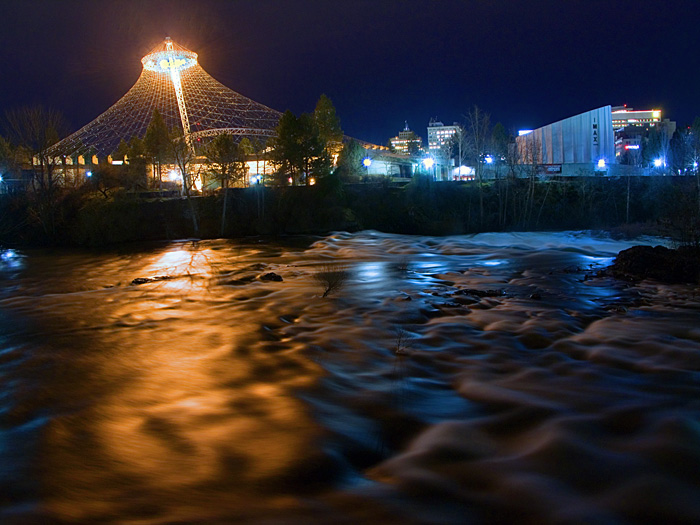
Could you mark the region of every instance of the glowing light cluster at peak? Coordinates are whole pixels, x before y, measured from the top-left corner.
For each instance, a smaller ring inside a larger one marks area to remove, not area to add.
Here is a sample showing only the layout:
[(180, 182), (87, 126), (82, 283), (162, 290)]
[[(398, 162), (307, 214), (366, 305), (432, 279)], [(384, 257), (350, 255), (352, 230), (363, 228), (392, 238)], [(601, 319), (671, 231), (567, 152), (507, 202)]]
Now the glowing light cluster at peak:
[(142, 61), (144, 69), (157, 72), (166, 73), (171, 73), (174, 71), (181, 71), (197, 65), (197, 54), (193, 53), (187, 53), (176, 51), (166, 51), (147, 55)]

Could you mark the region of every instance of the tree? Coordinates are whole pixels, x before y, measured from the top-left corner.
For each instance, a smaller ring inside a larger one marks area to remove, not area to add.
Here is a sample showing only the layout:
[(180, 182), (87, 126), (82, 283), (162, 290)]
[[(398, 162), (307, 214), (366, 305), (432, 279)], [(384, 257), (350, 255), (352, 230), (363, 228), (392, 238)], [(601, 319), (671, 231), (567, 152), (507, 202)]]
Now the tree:
[(476, 106), (466, 115), (465, 138), (465, 144), (468, 158), (474, 163), (475, 175), (479, 188), (480, 221), (482, 226), (484, 219), (483, 190), (483, 169), (484, 157), (488, 152), (488, 146), (491, 135), (490, 116), (477, 106)]
[(319, 130), (313, 115), (303, 114), (297, 118), (289, 109), (281, 116), (277, 129), (277, 135), (273, 142), (273, 160), (277, 168), (278, 178), (278, 183), (285, 184), (287, 177), (291, 178), (293, 185), (305, 183), (307, 185), (311, 184), (311, 177), (321, 177), (330, 173), (332, 162), (323, 142), (320, 137)]
[(131, 186), (134, 189), (138, 187), (146, 188), (148, 184), (147, 181), (147, 161), (144, 143), (139, 137), (135, 136), (130, 139), (128, 144), (127, 155), (125, 159), (126, 169), (127, 187)]
[(337, 118), (336, 110), (331, 100), (323, 93), (317, 103), (313, 114), (316, 125), (318, 128), (318, 135), (325, 149), (330, 156), (339, 154), (342, 147), (343, 133), (338, 116)]
[(115, 190), (122, 186), (124, 182), (120, 172), (121, 167), (106, 163), (101, 163), (93, 168), (91, 176), (89, 180), (89, 185), (98, 191), (107, 199), (109, 199), (111, 190)]
[[(127, 190), (135, 190), (139, 188), (145, 188), (147, 185), (147, 162), (144, 149), (143, 141), (136, 136), (133, 136), (128, 144), (123, 138), (111, 156), (113, 160), (120, 161), (124, 164), (120, 166), (114, 166), (115, 170), (100, 170), (100, 177), (96, 178), (96, 174), (94, 170), (92, 180), (93, 184), (100, 183), (98, 184), (117, 182), (113, 185), (108, 184), (109, 187), (120, 186)], [(97, 181), (101, 177), (108, 177), (101, 181)]]
[(162, 184), (162, 165), (167, 162), (167, 156), (171, 149), (171, 138), (166, 124), (157, 108), (153, 111), (151, 120), (145, 134), (144, 141), (145, 152), (151, 158), (154, 171), (154, 179), (157, 181), (159, 190)]
[(6, 118), (10, 141), (19, 149), (23, 159), (23, 164), (30, 166), (33, 173), (33, 182), (35, 189), (47, 193), (53, 192), (58, 184), (58, 177), (55, 169), (59, 161), (57, 152), (52, 152), (51, 147), (58, 142), (61, 137), (67, 135), (69, 128), (66, 120), (60, 112), (39, 106), (30, 106), (11, 110), (6, 113)]
[(211, 172), (220, 183), (220, 187), (224, 189), (224, 196), (222, 212), (221, 233), (222, 238), (225, 234), (226, 214), (228, 202), (228, 192), (227, 190), (229, 181), (237, 181), (245, 177), (247, 170), (247, 166), (245, 162), (245, 146), (242, 141), (238, 145), (234, 140), (233, 136), (228, 134), (222, 134), (215, 137), (207, 146), (205, 150), (205, 154), (207, 158), (207, 163)]
[(0, 175), (5, 174), (9, 172), (15, 171), (15, 153), (14, 149), (10, 143), (2, 137), (0, 135)]
[[(303, 172), (305, 176), (305, 182), (307, 186), (311, 184), (311, 179), (317, 179), (330, 174), (332, 167), (332, 158), (328, 143), (324, 141), (317, 122), (315, 116), (310, 114), (302, 114), (298, 120), (301, 130), (300, 143), (303, 161)], [(337, 144), (333, 143), (333, 148), (337, 148)], [(340, 140), (342, 141), (342, 131)]]
[(335, 173), (342, 182), (349, 183), (359, 182), (363, 174), (362, 161), (367, 151), (358, 143), (354, 140), (350, 140), (343, 148), (339, 154)]
[(301, 153), (299, 145), (300, 139), (299, 137), (300, 133), (297, 117), (288, 109), (280, 119), (276, 131), (276, 136), (273, 140), (273, 161), (276, 167), (278, 183), (284, 184), (287, 176), (291, 179), (293, 185), (298, 182), (302, 168)]
[[(512, 166), (510, 162), (509, 156), (511, 139), (503, 125), (499, 122), (493, 127), (490, 142), (490, 148), (494, 161), (494, 171), (497, 182), (497, 186), (499, 198), (499, 221), (501, 228), (506, 226), (508, 218), (508, 202), (510, 194), (510, 188), (512, 176)], [(501, 181), (501, 173), (503, 169), (507, 169), (506, 174), (505, 181)]]
[(37, 202), (36, 215), (46, 234), (52, 237), (55, 233), (55, 208), (59, 190), (59, 173), (56, 169), (60, 161), (58, 153), (52, 149), (62, 136), (67, 135), (69, 127), (65, 118), (60, 112), (39, 106), (28, 106), (8, 111), (6, 115), (6, 120), (10, 141), (17, 148), (21, 164), (29, 166), (32, 173), (32, 184), (34, 191), (38, 198)]
[(205, 148), (204, 153), (207, 159), (208, 170), (213, 174), (219, 183), (221, 188), (227, 188), (230, 182), (236, 182), (244, 179), (247, 169), (245, 161), (245, 148), (240, 144), (236, 144), (233, 136), (228, 134), (222, 134), (216, 136)]
[(197, 213), (192, 198), (192, 190), (197, 176), (191, 172), (191, 166), (195, 157), (195, 153), (188, 143), (181, 128), (176, 127), (169, 133), (168, 152), (180, 171), (182, 179), (182, 192), (187, 201), (193, 223), (194, 235), (199, 237), (199, 227)]

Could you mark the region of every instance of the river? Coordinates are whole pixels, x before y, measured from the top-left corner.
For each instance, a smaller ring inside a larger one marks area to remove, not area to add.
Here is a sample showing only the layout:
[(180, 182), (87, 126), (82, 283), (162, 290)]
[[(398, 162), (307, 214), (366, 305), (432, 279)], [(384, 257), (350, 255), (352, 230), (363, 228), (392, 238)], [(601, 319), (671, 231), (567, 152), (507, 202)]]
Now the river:
[[(413, 237), (367, 231), (319, 238), (188, 241), (121, 248), (112, 252), (4, 250), (0, 257), (0, 522), (8, 524), (125, 523), (141, 524), (194, 523), (700, 523), (700, 288), (691, 285), (631, 284), (596, 275), (619, 251), (634, 244), (584, 232), (482, 234), (450, 237)], [(341, 277), (324, 298), (324, 272)]]

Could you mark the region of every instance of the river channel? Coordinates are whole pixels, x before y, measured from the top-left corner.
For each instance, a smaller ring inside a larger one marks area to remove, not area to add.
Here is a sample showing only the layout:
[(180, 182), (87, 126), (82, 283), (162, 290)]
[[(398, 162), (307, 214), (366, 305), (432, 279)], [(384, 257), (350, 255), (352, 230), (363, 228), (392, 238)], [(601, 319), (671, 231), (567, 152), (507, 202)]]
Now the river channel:
[[(131, 523), (135, 524), (198, 523), (700, 523), (700, 288), (696, 285), (631, 284), (596, 275), (622, 248), (660, 240), (617, 241), (588, 232), (504, 233), (449, 237), (413, 237), (367, 231), (312, 238), (187, 241), (125, 247), (106, 252), (29, 250), (0, 250), (0, 522), (10, 524)], [(339, 281), (322, 297), (334, 275)]]

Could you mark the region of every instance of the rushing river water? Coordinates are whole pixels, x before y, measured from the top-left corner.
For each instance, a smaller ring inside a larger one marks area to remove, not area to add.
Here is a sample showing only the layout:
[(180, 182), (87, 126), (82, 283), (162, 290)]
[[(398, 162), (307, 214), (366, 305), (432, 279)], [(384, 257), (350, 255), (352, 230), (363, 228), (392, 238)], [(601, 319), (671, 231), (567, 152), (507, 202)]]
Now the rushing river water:
[[(644, 282), (635, 286), (595, 275), (595, 270), (611, 263), (617, 252), (632, 245), (584, 233), (502, 234), (433, 238), (363, 232), (290, 242), (240, 241), (179, 242), (109, 253), (3, 251), (0, 266), (0, 522), (8, 524), (95, 523), (700, 523), (700, 297), (698, 287)], [(347, 279), (324, 298), (318, 274), (331, 269)], [(265, 280), (272, 271), (284, 280)]]

